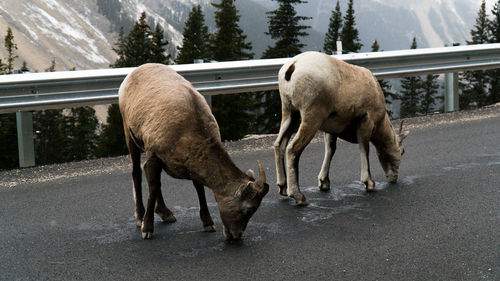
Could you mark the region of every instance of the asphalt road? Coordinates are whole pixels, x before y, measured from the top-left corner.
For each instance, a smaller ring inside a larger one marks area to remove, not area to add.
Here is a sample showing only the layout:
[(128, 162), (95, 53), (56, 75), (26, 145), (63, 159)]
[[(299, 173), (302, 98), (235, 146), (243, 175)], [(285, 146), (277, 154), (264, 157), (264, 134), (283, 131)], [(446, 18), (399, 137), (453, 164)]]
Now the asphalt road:
[(359, 181), (359, 153), (356, 145), (339, 142), (330, 173), (333, 190), (321, 193), (316, 186), (323, 155), (323, 143), (318, 136), (304, 153), (300, 165), (300, 187), (310, 203), (307, 207), (296, 207), (293, 200), (279, 196), (275, 182), (274, 156), (271, 147), (274, 135), (225, 144), (231, 155), (241, 169), (257, 168), (256, 160), (260, 159), (266, 167), (271, 190), (250, 222), (241, 242), (229, 243), (224, 241), (220, 218), (212, 194), (208, 191), (209, 206), (217, 228), (216, 233), (204, 233), (199, 220), (197, 198), (191, 182), (172, 179), (165, 175), (162, 180), (166, 201), (178, 219), (176, 223), (164, 224), (156, 217), (154, 238), (143, 241), (134, 221), (130, 166), (126, 157), (122, 157), (0, 172), (0, 280), (500, 280), (500, 106), (476, 111), (437, 115), (406, 120), (411, 133), (405, 142), (406, 153), (402, 162), (399, 183), (388, 185), (371, 147), (372, 174), (377, 184), (378, 193), (366, 193)]

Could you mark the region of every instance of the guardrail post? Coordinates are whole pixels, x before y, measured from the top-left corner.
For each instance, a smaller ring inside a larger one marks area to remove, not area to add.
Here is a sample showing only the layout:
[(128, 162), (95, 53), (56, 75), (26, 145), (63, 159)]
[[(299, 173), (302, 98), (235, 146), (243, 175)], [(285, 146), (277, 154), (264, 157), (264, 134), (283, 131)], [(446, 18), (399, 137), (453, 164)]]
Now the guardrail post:
[(450, 112), (459, 110), (459, 106), (458, 83), (458, 73), (446, 73), (445, 76), (445, 89), (444, 108), (445, 112)]
[[(458, 73), (445, 73), (445, 80), (444, 85), (445, 89), (444, 102), (444, 112), (450, 112), (459, 110), (459, 106), (458, 85)], [(459, 43), (452, 43), (451, 46), (459, 46)], [(445, 44), (445, 47), (448, 47), (448, 44)]]
[(34, 142), (33, 133), (33, 127), (32, 112), (27, 112), (18, 111), (16, 114), (17, 126), (18, 144), (19, 160), (19, 164), (21, 168), (35, 166)]
[(342, 41), (336, 41), (336, 46), (337, 48), (336, 55), (342, 55)]

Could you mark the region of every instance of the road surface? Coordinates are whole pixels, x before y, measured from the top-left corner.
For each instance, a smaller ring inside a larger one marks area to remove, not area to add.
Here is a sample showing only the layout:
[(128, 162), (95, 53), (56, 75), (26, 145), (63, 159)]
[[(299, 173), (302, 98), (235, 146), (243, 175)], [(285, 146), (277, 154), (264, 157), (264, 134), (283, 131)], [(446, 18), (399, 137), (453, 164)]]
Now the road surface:
[(262, 136), (225, 144), (234, 160), (241, 169), (257, 169), (257, 158), (263, 161), (271, 188), (260, 208), (251, 220), (241, 242), (229, 243), (224, 240), (218, 210), (211, 192), (207, 191), (209, 206), (217, 229), (216, 233), (204, 233), (198, 217), (198, 203), (194, 188), (189, 181), (175, 180), (165, 175), (162, 179), (163, 189), (167, 204), (174, 212), (178, 222), (164, 225), (156, 216), (154, 238), (144, 241), (135, 225), (129, 161), (127, 157), (120, 157), (0, 172), (0, 280), (500, 280), (500, 106), (476, 110), (408, 119), (405, 124), (411, 132), (405, 143), (406, 152), (402, 161), (399, 183), (388, 185), (372, 148), (371, 152), (372, 174), (379, 192), (367, 194), (359, 180), (359, 154), (357, 145), (339, 141), (331, 172), (332, 191), (320, 192), (316, 186), (323, 155), (322, 136), (318, 135), (304, 152), (300, 164), (300, 187), (310, 203), (307, 207), (296, 207), (293, 200), (277, 194), (272, 144), (276, 136)]

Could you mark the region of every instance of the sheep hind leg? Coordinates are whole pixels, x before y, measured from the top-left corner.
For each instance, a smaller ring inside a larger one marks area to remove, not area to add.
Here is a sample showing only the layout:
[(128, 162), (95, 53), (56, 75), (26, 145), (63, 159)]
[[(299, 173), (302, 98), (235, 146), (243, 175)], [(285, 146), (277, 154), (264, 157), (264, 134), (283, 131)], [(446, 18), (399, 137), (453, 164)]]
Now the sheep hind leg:
[(128, 147), (130, 153), (130, 157), (132, 164), (133, 191), (134, 200), (135, 204), (135, 212), (136, 226), (141, 227), (145, 211), (143, 203), (142, 194), (142, 172), (140, 163), (141, 159), (141, 150), (134, 142), (131, 138), (128, 130), (126, 128), (125, 135), (126, 143)]
[(196, 189), (199, 201), (200, 209), (200, 220), (201, 218), (203, 228), (205, 232), (215, 232), (215, 227), (208, 208), (205, 195), (205, 191), (204, 186), (200, 183), (196, 181), (192, 181)]
[(321, 191), (326, 191), (330, 190), (330, 186), (329, 171), (332, 158), (336, 150), (336, 145), (337, 137), (325, 132), (324, 134), (325, 150), (325, 154), (321, 170), (318, 176), (318, 186)]
[(287, 109), (283, 107), (282, 110), (282, 119), (278, 136), (274, 144), (275, 158), (276, 169), (278, 190), (280, 195), (287, 196), (287, 182), (285, 169), (284, 165), (285, 157), (285, 151), (291, 136), (295, 130), (296, 131), (299, 124), (299, 119), (298, 112), (294, 113)]
[(156, 200), (155, 209), (155, 213), (159, 215), (163, 222), (170, 223), (176, 222), (176, 218), (173, 213), (166, 205), (162, 194), (161, 189), (160, 189)]
[(375, 191), (375, 184), (371, 177), (370, 167), (369, 162), (369, 142), (374, 126), (368, 115), (365, 115), (360, 121), (357, 132), (357, 138), (359, 145), (360, 150), (361, 166), (361, 173), (360, 180), (365, 184), (366, 192)]
[(151, 153), (147, 152), (146, 155), (146, 161), (144, 165), (144, 170), (146, 177), (149, 189), (149, 196), (142, 224), (141, 230), (143, 239), (148, 239), (152, 238), (152, 234), (154, 229), (154, 210), (158, 196), (159, 191), (161, 188), (161, 180), (162, 164), (161, 160)]

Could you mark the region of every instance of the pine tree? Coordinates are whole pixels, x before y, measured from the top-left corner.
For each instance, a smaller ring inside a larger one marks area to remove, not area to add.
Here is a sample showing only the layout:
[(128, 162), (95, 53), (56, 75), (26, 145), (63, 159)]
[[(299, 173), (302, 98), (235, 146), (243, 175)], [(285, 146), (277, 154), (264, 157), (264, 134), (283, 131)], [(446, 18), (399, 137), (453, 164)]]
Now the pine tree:
[(33, 113), (33, 129), (37, 133), (35, 137), (35, 158), (38, 165), (42, 165), (65, 162), (67, 160), (65, 151), (68, 145), (68, 139), (65, 133), (65, 118), (61, 109), (52, 109), (48, 110), (38, 111)]
[(486, 12), (486, 5), (485, 0), (483, 0), (478, 13), (474, 27), (470, 32), (472, 40), (467, 42), (468, 45), (475, 44), (483, 44), (488, 43), (490, 38), (489, 34), (491, 33), (489, 29), (491, 25)]
[(435, 106), (438, 99), (443, 99), (443, 97), (437, 97), (439, 87), (438, 80), (439, 75), (433, 75), (431, 74), (427, 75), (425, 80), (422, 81), (422, 88), (423, 94), (422, 99), (420, 103), (420, 107), (419, 112), (426, 115), (434, 110), (434, 106)]
[[(215, 16), (216, 30), (211, 39), (211, 44), (212, 58), (218, 61), (224, 61), (250, 59), (254, 54), (250, 52), (252, 48), (251, 43), (246, 43), (246, 35), (243, 34), (243, 30), (239, 27), (238, 22), (240, 17), (236, 8), (233, 0), (222, 0), (219, 4), (211, 3), (216, 9)], [(227, 95), (221, 95), (213, 96), (212, 101), (212, 109), (220, 128), (222, 138), (226, 140), (232, 140), (239, 139), (249, 132), (248, 128), (254, 121), (255, 116), (249, 109), (254, 107), (254, 100), (252, 94)]]
[(7, 65), (4, 64), (1, 58), (0, 61), (0, 75), (6, 74)]
[(128, 153), (128, 149), (126, 145), (125, 140), (122, 117), (119, 108), (118, 104), (111, 104), (108, 108), (107, 124), (103, 128), (100, 136), (97, 141), (96, 154), (97, 157), (103, 157), (124, 155)]
[[(401, 99), (400, 113), (400, 117), (403, 118), (415, 116), (419, 111), (419, 106), (421, 98), (422, 93), (421, 84), (422, 86), (422, 81), (421, 77), (415, 76), (417, 77), (409, 77), (401, 79), (401, 85), (403, 89), (401, 92), (400, 101)], [(412, 42), (411, 49), (416, 49), (417, 47), (416, 38), (414, 37)]]
[[(460, 105), (460, 108), (467, 108), (470, 104), (474, 103), (478, 106), (483, 106), (487, 103), (488, 83), (485, 69), (477, 71), (468, 71), (464, 72), (463, 77), (464, 81), (460, 84), (464, 87), (461, 92), (459, 101)], [(490, 37), (489, 32), (490, 22), (486, 13), (486, 5), (484, 0), (483, 0), (476, 19), (476, 23), (470, 33), (472, 40), (467, 42), (467, 44), (483, 44), (488, 43)]]
[(216, 7), (215, 17), (215, 21), (217, 29), (211, 40), (211, 46), (213, 58), (218, 61), (231, 61), (235, 60), (252, 59), (254, 54), (251, 51), (252, 47), (251, 43), (246, 41), (247, 36), (243, 34), (243, 30), (239, 27), (238, 22), (240, 18), (233, 0), (221, 0), (220, 4), (212, 3), (212, 6)]
[(374, 52), (378, 52), (380, 48), (380, 46), (377, 40), (374, 40), (374, 41), (371, 46), (371, 51)]
[(0, 170), (5, 169), (11, 169), (16, 168), (19, 164), (18, 152), (17, 143), (16, 113), (10, 113), (6, 114), (0, 114)]
[(126, 58), (128, 54), (126, 52), (126, 43), (127, 45), (124, 29), (125, 28), (121, 27), (118, 35), (118, 39), (115, 45), (116, 46), (111, 49), (117, 54), (117, 59), (114, 64), (110, 64), (110, 67), (116, 67), (116, 68), (120, 67), (124, 67), (128, 66), (128, 62), (126, 62)]
[[(491, 86), (489, 94), (487, 98), (487, 104), (494, 104), (500, 102), (500, 69), (495, 69), (488, 71), (489, 81)], [(489, 42), (492, 43), (500, 43), (500, 0), (496, 2), (492, 11), (493, 18), (490, 23), (490, 34), (491, 36)]]
[[(399, 99), (399, 95), (392, 90), (392, 86), (388, 81), (380, 79), (381, 80), (378, 80), (380, 86), (383, 92), (386, 102), (386, 107), (388, 107), (392, 105), (392, 101), (396, 99)], [(378, 43), (376, 39), (372, 44), (371, 48), (372, 52), (378, 52), (380, 48), (379, 44)], [(387, 112), (391, 118), (393, 114), (393, 112), (387, 108)]]
[(269, 23), (269, 30), (265, 33), (271, 36), (271, 38), (276, 41), (274, 46), (269, 46), (263, 54), (263, 58), (269, 58), (292, 57), (302, 52), (301, 49), (305, 46), (300, 41), (299, 37), (306, 37), (308, 34), (305, 30), (311, 27), (309, 26), (299, 24), (300, 21), (307, 20), (311, 17), (298, 16), (294, 7), (294, 5), (305, 3), (308, 1), (298, 0), (273, 0), (279, 3), (278, 9), (265, 13), (268, 15)]
[(29, 67), (28, 69), (27, 62), (25, 61), (23, 61), (22, 65), (20, 70), (23, 72), (29, 72)]
[(160, 24), (158, 23), (157, 23), (154, 31), (152, 34), (152, 44), (151, 53), (150, 55), (149, 62), (155, 63), (168, 64), (170, 63), (170, 55), (166, 55), (166, 46), (168, 45), (168, 41), (164, 39), (164, 31)]
[[(8, 114), (0, 114), (0, 169), (11, 169), (17, 167), (19, 163), (18, 155), (17, 140), (17, 136), (16, 113), (10, 113)], [(7, 67), (0, 58), (0, 75), (6, 74)], [(5, 46), (8, 50), (9, 46), (13, 49), (13, 40), (10, 40), (10, 43), (7, 42), (9, 35), (9, 31), (5, 38)], [(11, 53), (8, 51), (9, 55)]]
[(66, 127), (68, 139), (68, 145), (66, 155), (68, 161), (88, 159), (92, 157), (96, 147), (97, 137), (96, 133), (98, 122), (95, 111), (92, 107), (79, 107), (75, 108), (72, 108), (66, 118)]
[(324, 46), (323, 48), (326, 54), (333, 54), (337, 51), (337, 47), (336, 42), (340, 39), (342, 26), (343, 25), (342, 20), (342, 14), (340, 10), (340, 5), (338, 0), (334, 11), (332, 11), (329, 21), (329, 25), (327, 33), (325, 35)]
[(361, 48), (364, 45), (360, 43), (359, 34), (358, 30), (355, 26), (355, 18), (353, 4), (353, 0), (349, 0), (348, 7), (346, 14), (344, 18), (344, 23), (341, 34), (341, 39), (343, 47), (343, 50), (350, 52), (358, 52)]
[[(265, 33), (271, 36), (272, 39), (276, 40), (274, 46), (269, 46), (263, 54), (263, 58), (275, 58), (292, 57), (302, 52), (303, 45), (299, 38), (309, 35), (306, 31), (309, 27), (299, 22), (310, 19), (310, 17), (298, 16), (294, 6), (300, 4), (307, 3), (306, 1), (298, 0), (275, 0), (280, 4), (277, 9), (267, 13), (269, 21), (269, 30)], [(258, 114), (256, 125), (254, 129), (260, 133), (276, 133), (279, 129), (281, 117), (281, 102), (278, 90), (261, 92), (255, 95), (255, 99), (260, 102), (258, 107), (262, 109)]]
[(124, 38), (123, 31), (121, 29), (117, 45), (118, 48), (112, 48), (117, 53), (118, 57), (114, 64), (110, 65), (113, 67), (132, 67), (141, 65), (149, 62), (152, 55), (151, 52), (153, 45), (151, 28), (146, 21), (146, 13), (143, 11), (138, 21), (134, 25), (131, 31)]
[(493, 18), (490, 22), (489, 30), (491, 36), (489, 42), (492, 43), (500, 43), (500, 0), (498, 0), (495, 4), (493, 10), (491, 11), (493, 16)]
[(179, 52), (175, 61), (180, 64), (184, 64), (193, 63), (195, 59), (202, 59), (210, 57), (210, 51), (208, 27), (205, 24), (204, 15), (200, 5), (198, 5), (193, 7), (187, 20), (185, 26), (183, 33), (183, 40), (182, 47), (177, 47)]
[(47, 68), (46, 67), (45, 72), (55, 72), (56, 64), (55, 58), (51, 61), (51, 65)]
[(12, 31), (10, 27), (7, 28), (7, 33), (4, 39), (5, 40), (4, 45), (7, 51), (8, 55), (6, 68), (7, 74), (9, 74), (13, 73), (14, 67), (14, 62), (17, 57), (18, 59), (18, 55), (14, 55), (14, 51), (17, 50), (17, 46), (14, 42), (14, 37)]

